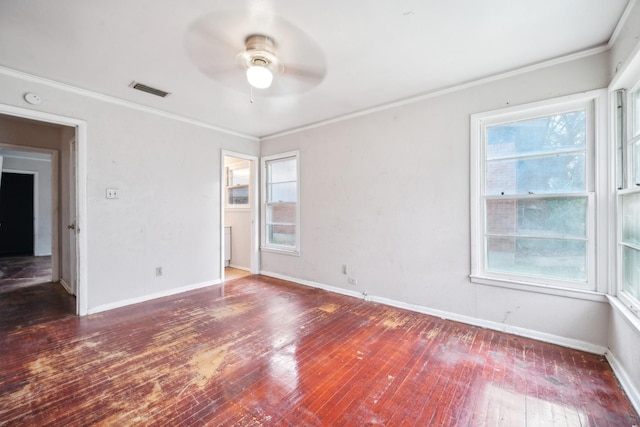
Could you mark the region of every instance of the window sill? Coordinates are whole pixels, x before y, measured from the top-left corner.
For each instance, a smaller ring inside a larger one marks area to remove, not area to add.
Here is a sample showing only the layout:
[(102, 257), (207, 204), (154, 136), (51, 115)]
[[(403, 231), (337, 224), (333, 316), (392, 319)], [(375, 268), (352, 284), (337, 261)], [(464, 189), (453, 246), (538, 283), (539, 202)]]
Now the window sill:
[(635, 312), (626, 305), (618, 297), (609, 295), (608, 298), (610, 304), (614, 309), (619, 314), (628, 322), (631, 327), (640, 332), (640, 319), (637, 312)]
[(529, 292), (559, 296), (570, 298), (601, 302), (607, 302), (607, 295), (602, 293), (577, 289), (566, 288), (523, 282), (518, 282), (510, 280), (491, 278), (483, 276), (471, 275), (470, 278), (471, 282), (478, 284), (511, 289)]
[(294, 256), (298, 256), (298, 258), (301, 254), (300, 251), (296, 250), (281, 249), (270, 247), (261, 247), (261, 251), (285, 255)]

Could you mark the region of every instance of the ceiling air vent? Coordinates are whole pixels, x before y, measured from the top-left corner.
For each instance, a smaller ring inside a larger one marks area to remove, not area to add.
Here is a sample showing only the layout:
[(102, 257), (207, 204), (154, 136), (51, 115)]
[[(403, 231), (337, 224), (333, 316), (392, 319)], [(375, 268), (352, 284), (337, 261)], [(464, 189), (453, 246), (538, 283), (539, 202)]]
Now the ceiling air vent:
[(134, 81), (129, 86), (133, 88), (147, 93), (161, 97), (165, 97), (169, 95), (170, 93), (165, 91), (148, 86)]

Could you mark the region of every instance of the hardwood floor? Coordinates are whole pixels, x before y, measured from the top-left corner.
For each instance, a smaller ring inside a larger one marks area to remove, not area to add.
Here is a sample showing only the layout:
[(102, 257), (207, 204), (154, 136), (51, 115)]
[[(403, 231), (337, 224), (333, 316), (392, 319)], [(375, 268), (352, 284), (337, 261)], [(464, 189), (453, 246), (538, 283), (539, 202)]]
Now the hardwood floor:
[(51, 282), (52, 278), (51, 263), (51, 256), (42, 256), (38, 257), (30, 256), (10, 256), (8, 257), (0, 257), (0, 293), (5, 292), (21, 287), (42, 283)]
[(225, 267), (225, 281), (228, 281), (233, 280), (251, 275), (251, 273), (247, 271), (231, 267)]
[(251, 276), (227, 282), (223, 293), (217, 286), (81, 318), (60, 312), (50, 316), (41, 316), (46, 307), (11, 310), (11, 301), (23, 288), (3, 295), (0, 310), (0, 425), (90, 425), (123, 426), (127, 425), (320, 426), (404, 425), (417, 426), (638, 426), (639, 419), (603, 357), (355, 299), (262, 276)]

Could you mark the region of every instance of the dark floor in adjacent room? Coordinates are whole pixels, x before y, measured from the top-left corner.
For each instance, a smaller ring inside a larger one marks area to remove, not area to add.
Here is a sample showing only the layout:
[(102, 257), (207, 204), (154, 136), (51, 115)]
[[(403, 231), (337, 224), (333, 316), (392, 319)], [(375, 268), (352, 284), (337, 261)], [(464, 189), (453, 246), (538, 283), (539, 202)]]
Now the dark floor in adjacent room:
[(51, 256), (2, 256), (0, 259), (0, 293), (21, 287), (42, 283), (51, 282), (52, 278)]
[(638, 417), (604, 357), (365, 301), (262, 276), (249, 276), (211, 287), (80, 318), (64, 311), (65, 291), (48, 285), (49, 293), (25, 286), (0, 295), (0, 425), (91, 425), (124, 426), (132, 425), (347, 426), (377, 425), (452, 426), (638, 426)]

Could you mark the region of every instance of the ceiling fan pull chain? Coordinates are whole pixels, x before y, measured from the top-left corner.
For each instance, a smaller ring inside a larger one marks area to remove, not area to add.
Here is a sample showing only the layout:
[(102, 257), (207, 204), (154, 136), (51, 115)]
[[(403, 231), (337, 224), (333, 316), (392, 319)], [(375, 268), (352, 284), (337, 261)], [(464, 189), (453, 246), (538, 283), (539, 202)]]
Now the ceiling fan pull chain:
[(254, 103), (253, 94), (253, 87), (250, 85), (249, 84), (250, 90), (250, 102), (251, 104)]

